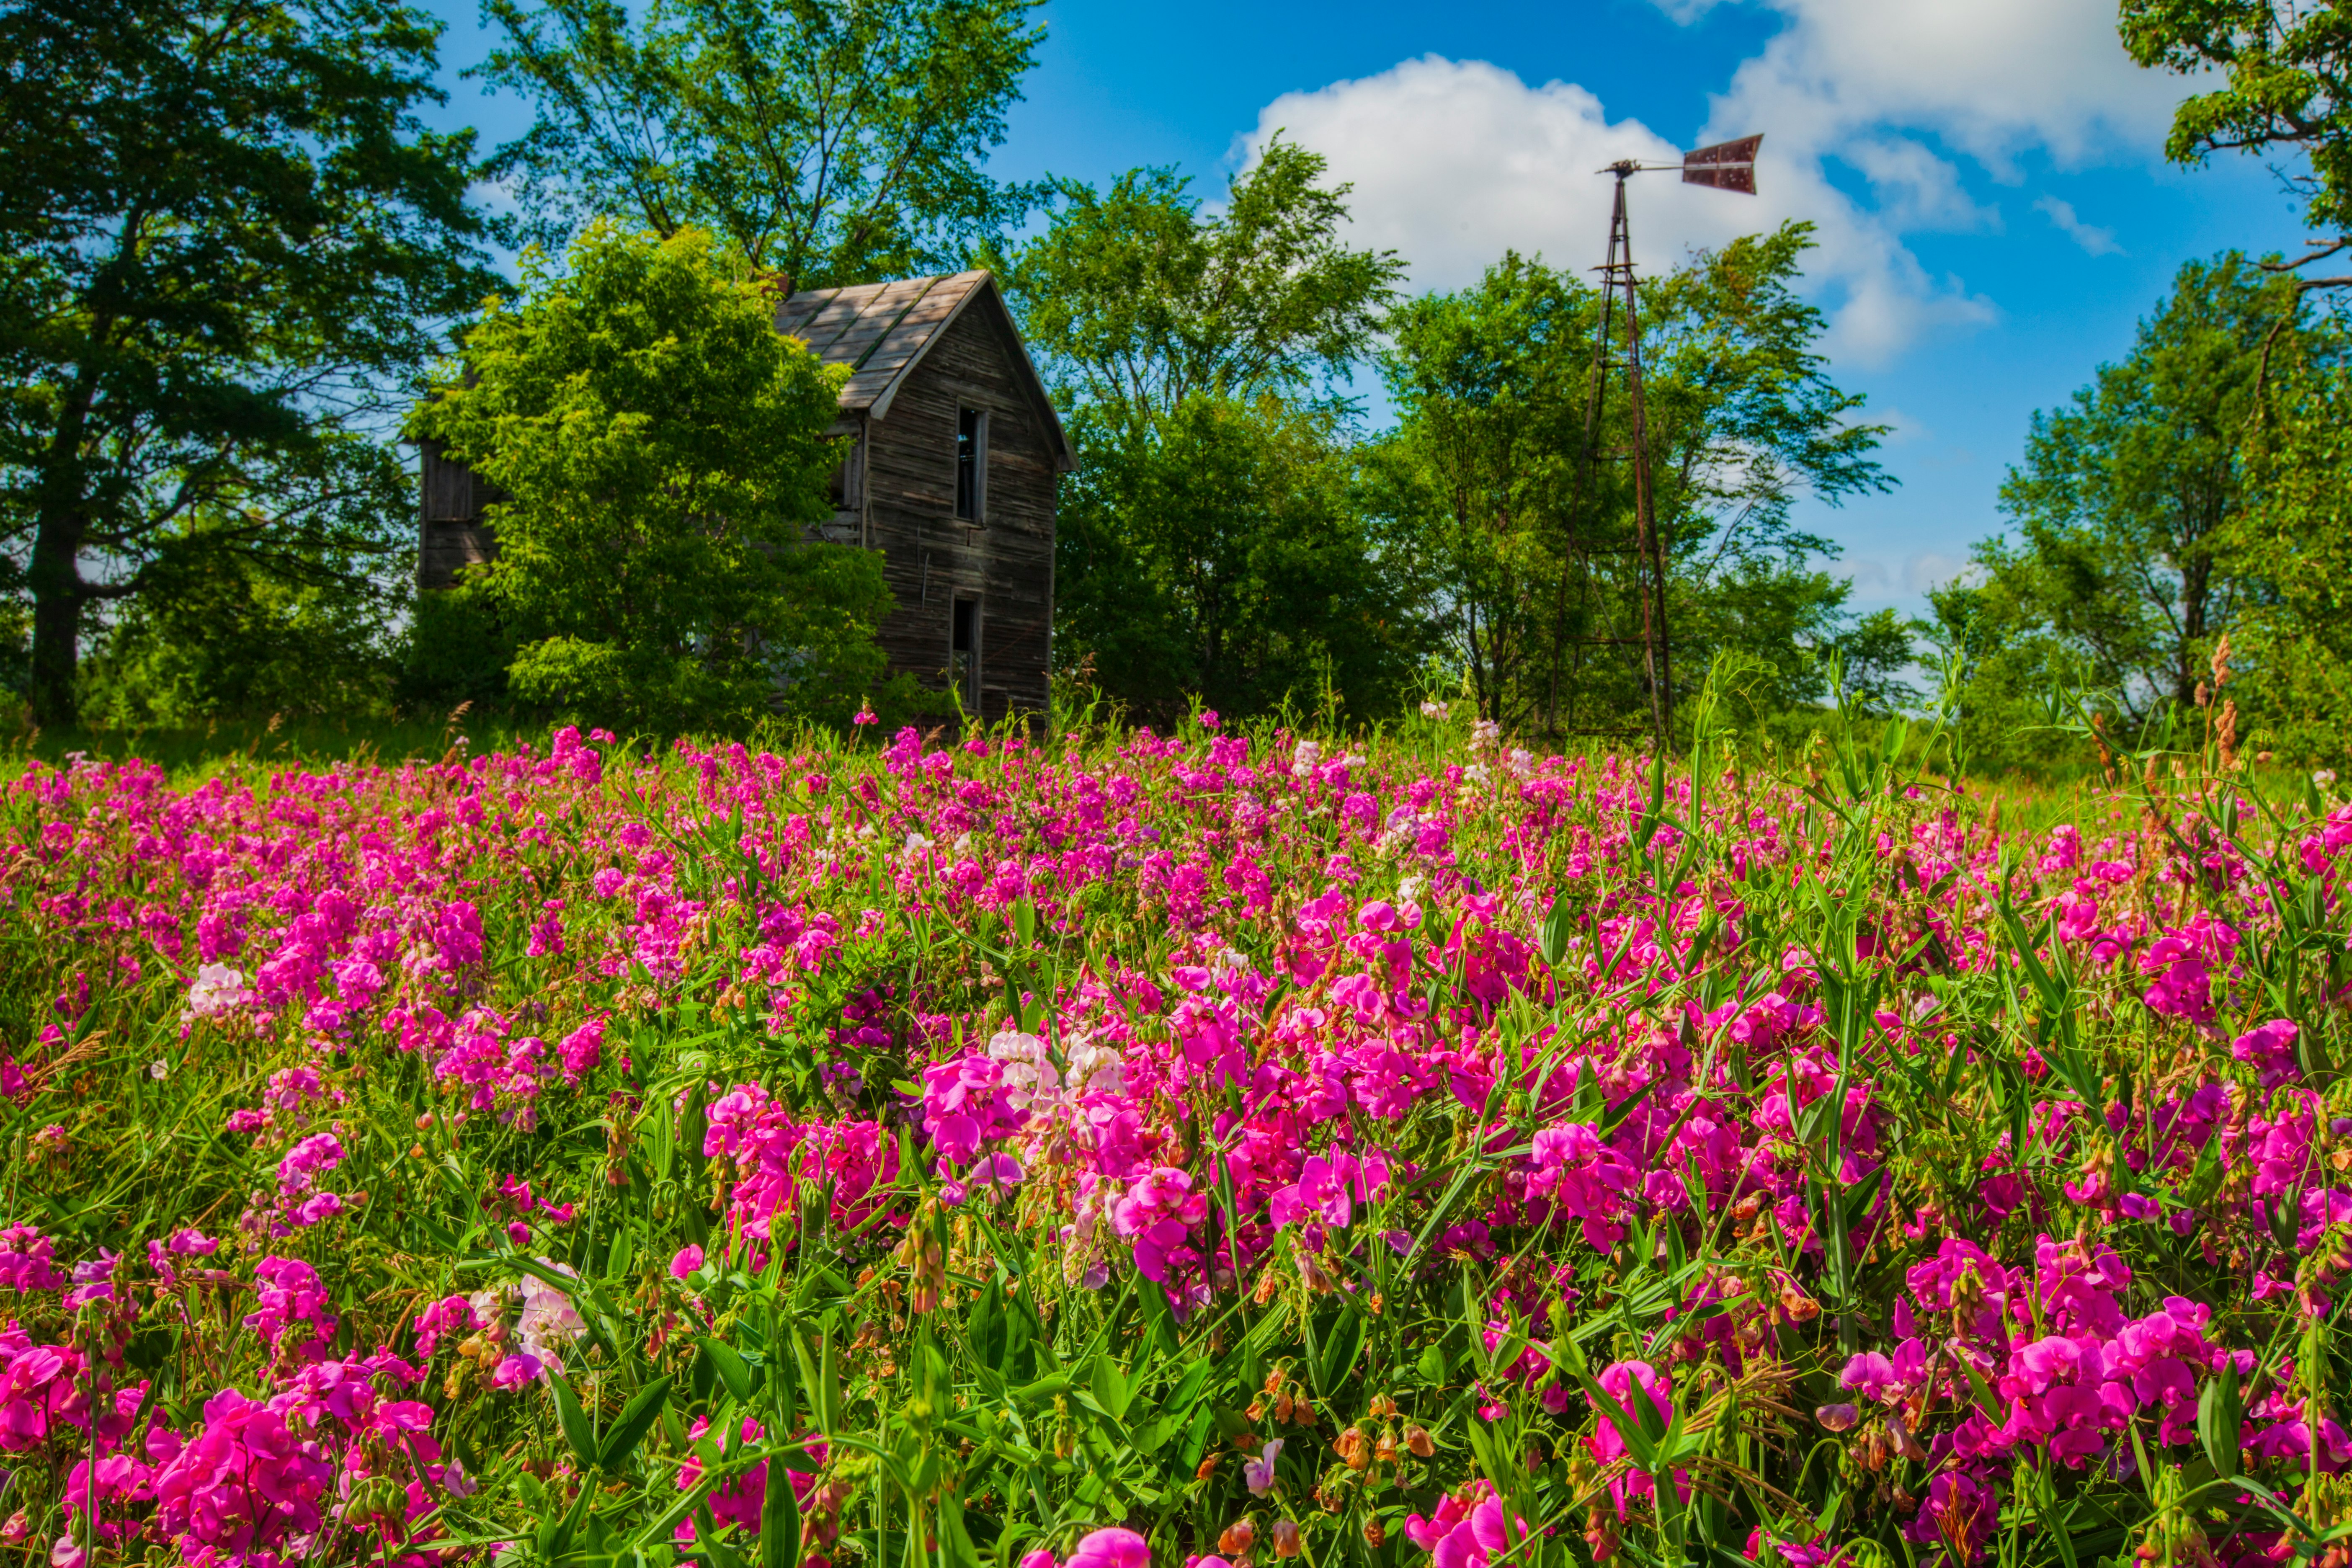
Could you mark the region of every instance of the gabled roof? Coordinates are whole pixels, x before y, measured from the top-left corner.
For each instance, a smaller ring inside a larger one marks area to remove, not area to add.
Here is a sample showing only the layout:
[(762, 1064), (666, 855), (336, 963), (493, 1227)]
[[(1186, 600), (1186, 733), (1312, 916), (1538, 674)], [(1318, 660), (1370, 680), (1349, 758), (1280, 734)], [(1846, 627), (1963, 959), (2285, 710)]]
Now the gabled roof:
[(980, 310), (989, 318), (1047, 431), (1059, 466), (1067, 470), (1074, 460), (1053, 404), (988, 270), (792, 293), (776, 310), (777, 331), (803, 340), (824, 363), (850, 365), (854, 372), (838, 398), (841, 408), (882, 420), (916, 366), (967, 308)]

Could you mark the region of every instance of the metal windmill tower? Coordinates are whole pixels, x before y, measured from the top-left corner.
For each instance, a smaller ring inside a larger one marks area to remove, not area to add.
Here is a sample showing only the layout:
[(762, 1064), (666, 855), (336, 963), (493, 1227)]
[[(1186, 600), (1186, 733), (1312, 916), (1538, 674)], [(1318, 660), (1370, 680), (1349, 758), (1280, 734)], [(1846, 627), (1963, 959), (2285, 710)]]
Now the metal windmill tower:
[(1564, 559), (1555, 606), (1555, 632), (1549, 710), (1551, 728), (1559, 730), (1563, 647), (1636, 644), (1643, 648), (1654, 745), (1664, 755), (1671, 741), (1672, 699), (1664, 553), (1655, 518), (1642, 376), (1642, 353), (1636, 283), (1628, 222), (1627, 181), (1637, 173), (1680, 170), (1683, 182), (1754, 195), (1760, 133), (1688, 152), (1679, 163), (1645, 163), (1625, 159), (1597, 172), (1615, 177), (1610, 238), (1602, 273), (1601, 315), (1595, 333), (1582, 445), (1569, 508), (1571, 539), (1589, 489), (1604, 405), (1616, 308), (1622, 292), (1623, 313), (1623, 370), (1629, 411), (1630, 447), (1621, 454), (1632, 462), (1635, 502), (1634, 587), (1639, 607), (1640, 637), (1565, 637), (1569, 566)]

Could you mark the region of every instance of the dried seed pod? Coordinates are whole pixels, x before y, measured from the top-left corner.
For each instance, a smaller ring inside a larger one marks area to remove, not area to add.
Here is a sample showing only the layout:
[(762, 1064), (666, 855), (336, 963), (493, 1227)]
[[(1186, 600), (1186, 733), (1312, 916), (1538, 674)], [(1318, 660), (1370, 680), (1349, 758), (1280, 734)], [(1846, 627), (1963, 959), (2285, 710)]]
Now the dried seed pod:
[(1387, 1533), (1383, 1525), (1376, 1519), (1368, 1519), (1363, 1527), (1363, 1537), (1369, 1547), (1379, 1548), (1385, 1543)]

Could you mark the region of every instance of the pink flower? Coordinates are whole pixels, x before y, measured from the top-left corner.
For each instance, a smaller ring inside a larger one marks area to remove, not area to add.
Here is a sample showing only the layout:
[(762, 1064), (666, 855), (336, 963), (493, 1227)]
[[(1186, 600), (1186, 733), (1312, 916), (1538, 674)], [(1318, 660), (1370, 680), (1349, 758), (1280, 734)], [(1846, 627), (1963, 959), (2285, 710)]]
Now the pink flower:
[(1267, 1441), (1257, 1457), (1246, 1460), (1244, 1467), (1245, 1486), (1254, 1497), (1265, 1497), (1276, 1483), (1276, 1461), (1284, 1447), (1284, 1440), (1278, 1438)]
[(1064, 1568), (1150, 1568), (1150, 1550), (1143, 1537), (1127, 1529), (1112, 1528), (1093, 1531), (1082, 1539)]

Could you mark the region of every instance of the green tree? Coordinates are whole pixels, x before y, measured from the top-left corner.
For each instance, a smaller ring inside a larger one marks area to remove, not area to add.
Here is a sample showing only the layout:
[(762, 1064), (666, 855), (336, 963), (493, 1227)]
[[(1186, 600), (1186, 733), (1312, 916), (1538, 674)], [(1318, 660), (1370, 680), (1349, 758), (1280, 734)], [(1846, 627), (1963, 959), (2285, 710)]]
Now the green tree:
[(1918, 625), (1890, 607), (1863, 616), (1833, 640), (1843, 693), (1849, 704), (1862, 712), (1888, 715), (1916, 704), (1920, 694), (1903, 679), (1917, 657), (1916, 636)]
[[(1621, 725), (1647, 708), (1646, 676), (1633, 591), (1633, 500), (1629, 465), (1605, 460), (1632, 444), (1622, 388), (1611, 386), (1594, 447), (1604, 459), (1580, 472), (1600, 296), (1571, 274), (1509, 255), (1469, 289), (1416, 299), (1394, 312), (1381, 370), (1402, 421), (1384, 460), (1402, 524), (1424, 544), (1452, 647), (1486, 714), (1513, 727), (1580, 729)], [(1642, 284), (1646, 419), (1657, 517), (1668, 560), (1668, 622), (1682, 684), (1698, 679), (1718, 649), (1741, 649), (1779, 670), (1783, 701), (1813, 700), (1823, 691), (1820, 654), (1843, 626), (1845, 588), (1808, 563), (1833, 548), (1791, 522), (1801, 496), (1830, 500), (1892, 487), (1873, 455), (1885, 428), (1853, 418), (1864, 400), (1835, 386), (1816, 347), (1823, 319), (1792, 289), (1811, 230), (1792, 223), (1768, 236), (1749, 237)]]
[(495, 154), (493, 169), (515, 178), (530, 236), (553, 252), (594, 215), (612, 216), (668, 237), (691, 226), (713, 230), (758, 267), (809, 287), (857, 283), (961, 263), (966, 247), (1021, 219), (1033, 193), (990, 180), (982, 168), (1045, 35), (1031, 15), (1043, 0), (674, 0), (633, 9), (614, 0), (484, 0), (505, 41), (478, 71), (491, 85), (527, 96), (537, 108), (531, 129)]
[(351, 546), (318, 552), (291, 562), (262, 559), (237, 546), (237, 519), (208, 510), (193, 515), (155, 552), (152, 587), (112, 625), (83, 666), (80, 710), (85, 722), (113, 727), (195, 724), (224, 716), (382, 714), (389, 706), (393, 671), (391, 628), (408, 595), (390, 587), (380, 552)]
[(1296, 401), (1347, 370), (1368, 352), (1403, 266), (1392, 254), (1349, 247), (1340, 238), (1349, 186), (1321, 184), (1328, 164), (1321, 155), (1276, 137), (1255, 164), (1232, 181), (1222, 214), (1205, 215), (1187, 179), (1164, 167), (1130, 170), (1100, 193), (1074, 181), (1055, 182), (1059, 203), (1046, 231), (1009, 257), (993, 259), (1028, 340), (1066, 396), (1143, 425), (1168, 416), (1196, 394), (1238, 399), (1270, 393)]
[(1326, 187), (1321, 156), (1278, 138), (1231, 186), (1222, 213), (1207, 215), (1185, 181), (1166, 170), (1134, 170), (1100, 193), (1066, 181), (1047, 229), (1010, 256), (991, 258), (1068, 416), (1080, 466), (1064, 498), (1056, 547), (1056, 663), (1088, 668), (1102, 688), (1150, 718), (1181, 710), (1186, 693), (1238, 715), (1332, 691), (1359, 720), (1395, 711), (1423, 643), (1402, 560), (1387, 550), (1363, 506), (1346, 406), (1335, 385), (1369, 347), (1401, 267), (1394, 258), (1343, 244), (1346, 186)]
[(665, 240), (597, 219), (574, 242), (563, 271), (527, 251), (521, 302), (491, 301), (412, 424), (512, 498), (489, 509), (498, 557), (455, 591), (487, 603), (516, 637), (509, 689), (520, 700), (612, 724), (667, 729), (744, 723), (774, 708), (844, 722), (885, 664), (871, 633), (890, 603), (876, 554), (852, 547), (803, 542), (802, 527), (827, 513), (826, 481), (837, 460), (825, 437), (845, 368), (822, 366), (803, 344), (772, 331), (772, 296), (704, 231), (688, 228)]
[[(2305, 196), (2307, 221), (2317, 230), (2352, 230), (2352, 6), (2340, 0), (2122, 0), (2119, 21), (2125, 45), (2142, 66), (2169, 69), (2197, 79), (2200, 87), (2179, 106), (2167, 144), (2168, 156), (2179, 163), (2200, 163), (2220, 151), (2287, 154), (2290, 162), (2279, 171)], [(2283, 270), (2302, 267), (2352, 248), (2352, 237), (2324, 242)], [(2325, 278), (2305, 275), (2297, 282), (2301, 289), (2352, 286), (2352, 275)]]
[(492, 282), (479, 264), (484, 216), (467, 201), (472, 138), (424, 131), (415, 110), (439, 97), (431, 83), (439, 24), (388, 0), (19, 0), (0, 11), (0, 368), (12, 390), (0, 412), (0, 549), (32, 603), (31, 691), (44, 722), (70, 721), (84, 621), (93, 606), (134, 602), (156, 585), (164, 546), (198, 512), (216, 519), (215, 544), (256, 557), (314, 558), (354, 542), (314, 531), (349, 514), (331, 502), (352, 477), (343, 441), (381, 416), (432, 353), (435, 324), (475, 305)]
[[(2005, 479), (2000, 502), (2016, 532), (1979, 543), (1974, 558), (1983, 575), (1984, 607), (2013, 635), (2047, 637), (2135, 721), (2164, 707), (2189, 708), (2217, 639), (2244, 608), (2266, 595), (2269, 563), (2233, 546), (2255, 489), (2251, 463), (2257, 381), (2267, 358), (2280, 353), (2274, 329), (2294, 318), (2291, 286), (2234, 253), (2182, 268), (2170, 298), (2138, 327), (2131, 351), (2060, 408), (2034, 415), (2024, 459)], [(2285, 348), (2301, 356), (2318, 352), (2307, 330), (2293, 330)]]
[(1111, 422), (1089, 407), (1073, 421), (1082, 461), (1064, 500), (1057, 542), (1058, 637), (1091, 662), (1094, 679), (1138, 717), (1160, 721), (1181, 714), (1187, 693), (1228, 714), (1251, 714), (1328, 691), (1350, 719), (1376, 719), (1395, 710), (1423, 647), (1397, 575), (1387, 569), (1355, 495), (1354, 458), (1328, 409), (1300, 409), (1267, 394), (1249, 400), (1197, 393), (1148, 426)]

